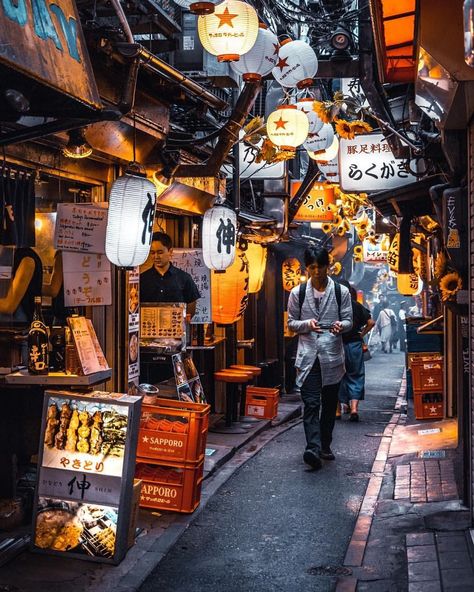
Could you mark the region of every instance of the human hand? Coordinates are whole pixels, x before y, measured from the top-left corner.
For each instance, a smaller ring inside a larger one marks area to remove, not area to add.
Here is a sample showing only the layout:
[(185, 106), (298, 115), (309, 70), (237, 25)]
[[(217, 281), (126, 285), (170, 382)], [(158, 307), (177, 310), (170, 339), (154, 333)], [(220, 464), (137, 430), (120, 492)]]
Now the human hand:
[(343, 328), (342, 323), (339, 321), (337, 321), (332, 324), (330, 331), (332, 334), (337, 335), (341, 333)]
[(319, 325), (318, 321), (315, 319), (311, 319), (310, 322), (310, 330), (318, 333), (322, 333), (323, 332)]

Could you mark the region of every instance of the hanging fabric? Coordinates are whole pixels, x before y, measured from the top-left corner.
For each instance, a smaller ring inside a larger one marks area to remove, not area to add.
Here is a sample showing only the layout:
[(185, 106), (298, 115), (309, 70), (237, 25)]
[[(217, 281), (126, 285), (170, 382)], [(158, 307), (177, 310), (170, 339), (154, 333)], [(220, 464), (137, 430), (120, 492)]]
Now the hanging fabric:
[(35, 246), (35, 197), (34, 193), (35, 183), (35, 172), (10, 165), (4, 163), (0, 170), (0, 245), (13, 245), (17, 247), (30, 247)]

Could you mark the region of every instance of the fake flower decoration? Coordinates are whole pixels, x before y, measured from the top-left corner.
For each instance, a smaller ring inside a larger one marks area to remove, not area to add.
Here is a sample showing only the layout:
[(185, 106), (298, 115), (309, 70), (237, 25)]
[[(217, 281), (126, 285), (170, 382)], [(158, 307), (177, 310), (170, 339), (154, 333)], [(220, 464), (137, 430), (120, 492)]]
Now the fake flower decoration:
[(441, 294), (441, 298), (443, 302), (445, 302), (453, 299), (457, 293), (462, 287), (462, 281), (459, 274), (455, 271), (449, 273), (442, 277), (439, 283)]
[(434, 275), (436, 280), (439, 280), (444, 274), (446, 270), (447, 266), (447, 259), (445, 253), (441, 250), (437, 255), (434, 264)]
[(369, 133), (374, 130), (369, 124), (361, 120), (352, 121), (348, 121), (341, 119), (334, 119), (336, 129), (336, 133), (342, 138), (347, 139), (354, 139), (356, 135)]
[(341, 273), (342, 269), (342, 264), (338, 261), (333, 264), (330, 269), (330, 274), (333, 275), (338, 275)]

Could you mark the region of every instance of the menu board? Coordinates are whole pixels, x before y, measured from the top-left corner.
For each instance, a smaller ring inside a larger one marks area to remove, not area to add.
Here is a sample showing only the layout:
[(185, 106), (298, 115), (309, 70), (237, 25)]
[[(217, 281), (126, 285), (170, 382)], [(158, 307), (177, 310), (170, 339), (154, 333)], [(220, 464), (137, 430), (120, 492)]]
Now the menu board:
[(172, 260), (174, 265), (190, 274), (196, 284), (201, 296), (196, 303), (196, 312), (191, 321), (192, 324), (212, 323), (211, 294), (211, 271), (205, 266), (202, 255), (202, 249), (188, 249), (174, 248)]
[(84, 317), (76, 316), (78, 317), (68, 317), (68, 321), (82, 368), (84, 375), (109, 369), (107, 361), (103, 353), (96, 335), (92, 322)]
[(140, 317), (139, 294), (139, 267), (135, 267), (132, 271), (127, 272), (128, 280), (127, 288), (128, 304), (127, 317), (128, 315), (128, 367), (127, 382), (129, 394), (136, 394), (138, 390), (139, 378), (139, 327)]
[(178, 399), (183, 401), (199, 403), (207, 403), (199, 375), (190, 353), (180, 353), (172, 356), (172, 361), (176, 382), (178, 395)]
[(65, 307), (111, 305), (112, 303), (111, 274), (111, 266), (109, 261), (105, 255), (90, 253), (66, 252), (62, 252), (63, 263), (64, 291)]
[(96, 391), (91, 393), (75, 393), (64, 391), (45, 391), (40, 446), (39, 467), (34, 506), (32, 544), (33, 550), (113, 563), (121, 562), (126, 552), (131, 506), (135, 460), (141, 404), (141, 398), (122, 394)]
[(105, 254), (105, 238), (108, 212), (107, 208), (92, 204), (80, 204), (60, 203), (57, 207), (57, 214), (54, 239), (54, 248), (66, 251), (75, 251)]

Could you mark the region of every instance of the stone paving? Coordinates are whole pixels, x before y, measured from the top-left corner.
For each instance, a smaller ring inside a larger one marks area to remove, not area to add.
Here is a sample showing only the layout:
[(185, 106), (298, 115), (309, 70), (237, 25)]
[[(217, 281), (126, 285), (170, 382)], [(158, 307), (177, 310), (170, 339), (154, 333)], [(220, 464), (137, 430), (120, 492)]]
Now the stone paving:
[(454, 466), (452, 460), (429, 460), (427, 461), (412, 461), (408, 464), (401, 464), (396, 467), (396, 473), (394, 495), (394, 499), (403, 500), (409, 500), (414, 503), (443, 501), (457, 499), (459, 498), (455, 479)]

